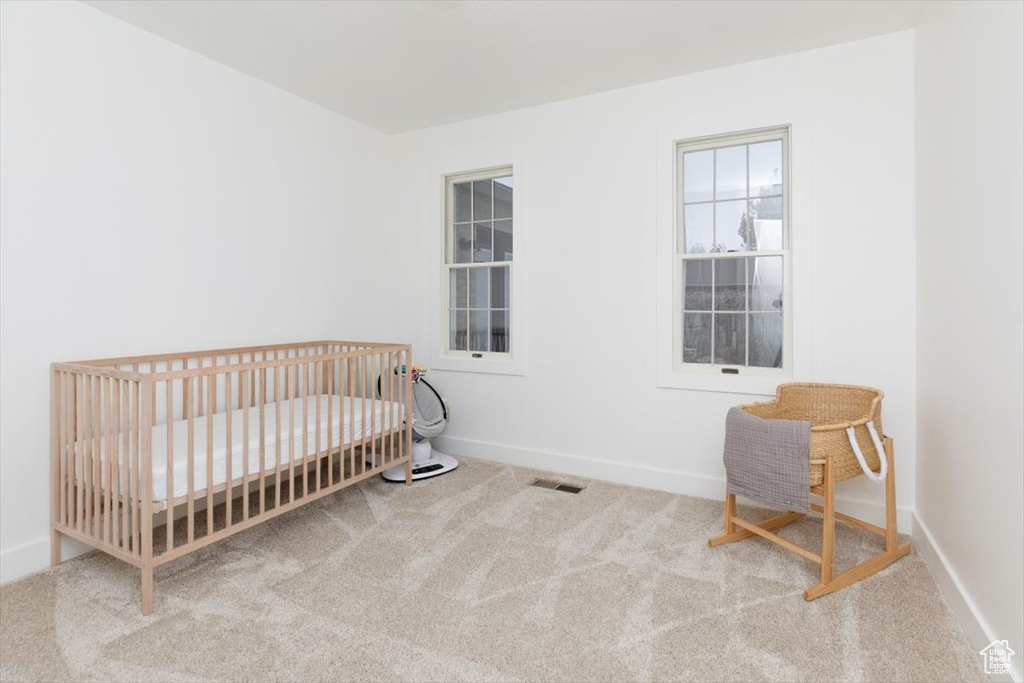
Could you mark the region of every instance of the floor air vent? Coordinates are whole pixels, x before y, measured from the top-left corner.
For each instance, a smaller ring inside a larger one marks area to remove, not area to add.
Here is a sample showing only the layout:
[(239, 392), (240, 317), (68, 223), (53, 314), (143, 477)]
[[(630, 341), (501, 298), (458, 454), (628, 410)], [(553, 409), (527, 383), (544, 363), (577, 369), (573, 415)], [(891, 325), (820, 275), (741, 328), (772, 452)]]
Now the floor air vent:
[(532, 486), (560, 491), (575, 494), (579, 493), (585, 488), (556, 481), (543, 479), (537, 479), (530, 485)]

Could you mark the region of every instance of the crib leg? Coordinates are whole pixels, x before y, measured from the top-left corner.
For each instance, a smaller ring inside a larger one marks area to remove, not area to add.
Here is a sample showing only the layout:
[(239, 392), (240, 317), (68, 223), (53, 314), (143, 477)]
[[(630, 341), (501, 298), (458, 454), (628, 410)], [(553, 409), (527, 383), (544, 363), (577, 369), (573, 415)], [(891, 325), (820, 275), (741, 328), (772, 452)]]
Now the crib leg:
[(153, 578), (153, 565), (144, 565), (141, 570), (142, 598), (142, 613), (145, 617), (153, 613), (153, 595), (154, 591)]
[(407, 461), (405, 467), (405, 482), (407, 486), (411, 486), (412, 482), (412, 468), (413, 464), (410, 456), (410, 460)]
[(61, 533), (55, 529), (51, 529), (50, 566), (58, 566), (61, 562)]
[(832, 581), (834, 570), (834, 547), (835, 515), (834, 484), (832, 466), (832, 460), (830, 456), (826, 456), (823, 477), (823, 529), (821, 559), (820, 584), (827, 584)]

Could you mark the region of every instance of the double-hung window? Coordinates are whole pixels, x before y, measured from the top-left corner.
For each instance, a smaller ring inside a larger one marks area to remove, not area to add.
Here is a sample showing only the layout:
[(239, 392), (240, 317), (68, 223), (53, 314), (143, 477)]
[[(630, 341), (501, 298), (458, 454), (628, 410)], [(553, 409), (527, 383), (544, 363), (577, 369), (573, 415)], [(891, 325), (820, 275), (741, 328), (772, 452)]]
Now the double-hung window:
[(512, 353), (513, 303), (512, 299), (513, 257), (513, 179), (511, 167), (479, 173), (446, 177), (445, 297), (446, 303), (444, 340), (446, 357), (508, 359)]
[(675, 368), (694, 372), (740, 374), (784, 374), (790, 369), (789, 278), (790, 269), (789, 234), (788, 128), (678, 142), (676, 160), (676, 192), (674, 344)]

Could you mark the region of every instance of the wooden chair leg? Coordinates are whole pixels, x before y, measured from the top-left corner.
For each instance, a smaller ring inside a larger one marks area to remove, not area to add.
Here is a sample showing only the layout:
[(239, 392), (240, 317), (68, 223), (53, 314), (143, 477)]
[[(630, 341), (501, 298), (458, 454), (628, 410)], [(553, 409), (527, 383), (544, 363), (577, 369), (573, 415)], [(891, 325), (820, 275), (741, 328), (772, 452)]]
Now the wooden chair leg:
[(835, 514), (834, 485), (831, 456), (827, 456), (824, 464), (823, 489), (823, 533), (822, 540), (820, 584), (826, 584), (832, 581), (834, 570), (834, 548)]
[(736, 498), (735, 494), (727, 493), (725, 500), (725, 508), (724, 531), (725, 534), (730, 534), (736, 531), (736, 526), (733, 520), (735, 516), (736, 508)]
[(887, 460), (888, 469), (885, 485), (886, 511), (886, 552), (894, 552), (898, 546), (898, 536), (897, 513), (895, 491), (894, 452), (893, 440), (889, 437), (884, 437), (884, 456)]

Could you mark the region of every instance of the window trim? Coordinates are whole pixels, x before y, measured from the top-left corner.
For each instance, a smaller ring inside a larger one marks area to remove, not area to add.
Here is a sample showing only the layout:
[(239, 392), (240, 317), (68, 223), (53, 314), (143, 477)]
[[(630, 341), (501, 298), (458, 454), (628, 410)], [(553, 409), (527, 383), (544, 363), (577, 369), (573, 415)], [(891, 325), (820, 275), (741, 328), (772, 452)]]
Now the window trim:
[[(525, 251), (523, 196), (521, 174), (517, 176), (518, 164), (510, 163), (483, 167), (467, 171), (440, 173), (440, 227), (439, 272), (440, 280), (435, 301), (431, 339), (431, 365), (438, 370), (511, 375), (525, 375), (525, 344), (524, 285), (521, 276)], [(454, 183), (505, 176), (510, 175), (514, 178), (513, 219), (513, 261), (460, 264), (450, 263), (453, 243), (449, 240), (450, 230), (454, 224)], [(454, 267), (483, 267), (496, 263), (509, 266), (509, 352), (476, 352), (449, 349), (450, 335), (450, 269)]]
[[(715, 392), (747, 396), (772, 396), (781, 381), (809, 381), (813, 376), (813, 290), (811, 286), (813, 265), (812, 199), (813, 161), (813, 114), (804, 107), (768, 100), (759, 108), (746, 107), (706, 114), (695, 112), (686, 118), (663, 116), (652, 140), (656, 186), (656, 234), (654, 240), (656, 263), (656, 384), (659, 388)], [(724, 131), (734, 131), (738, 134), (781, 128), (789, 125), (789, 202), (789, 323), (790, 363), (789, 374), (760, 375), (754, 372), (733, 375), (721, 373), (719, 368), (702, 372), (689, 366), (684, 370), (675, 366), (674, 328), (676, 297), (674, 290), (677, 262), (675, 247), (677, 226), (676, 217), (678, 196), (675, 190), (677, 145), (699, 139), (721, 137)]]
[[(733, 371), (742, 376), (784, 379), (792, 376), (792, 267), (790, 209), (792, 190), (790, 140), (790, 124), (775, 127), (706, 136), (677, 141), (674, 145), (675, 154), (673, 192), (675, 196), (673, 219), (673, 282), (672, 363), (674, 372), (698, 375), (717, 376)], [(686, 363), (683, 359), (682, 330), (682, 269), (685, 261), (702, 260), (744, 259), (759, 256), (781, 256), (783, 260), (783, 359), (781, 368), (770, 368), (733, 364)], [(782, 250), (731, 252), (729, 256), (715, 253), (699, 254), (687, 254), (680, 245), (680, 239), (685, 240), (685, 235), (680, 229), (685, 203), (682, 190), (684, 154), (727, 147), (754, 144), (776, 140), (783, 141), (783, 246)]]

